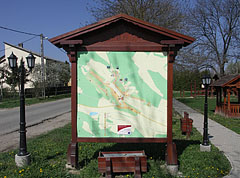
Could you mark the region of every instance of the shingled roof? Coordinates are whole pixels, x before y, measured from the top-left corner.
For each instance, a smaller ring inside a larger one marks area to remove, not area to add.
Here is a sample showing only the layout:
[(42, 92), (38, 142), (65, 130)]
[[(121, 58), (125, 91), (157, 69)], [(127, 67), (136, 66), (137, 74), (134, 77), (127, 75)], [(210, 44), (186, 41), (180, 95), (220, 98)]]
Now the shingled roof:
[(236, 74), (234, 75), (230, 75), (224, 76), (211, 84), (210, 86), (217, 87), (224, 87), (230, 84), (239, 79), (240, 79), (240, 74)]

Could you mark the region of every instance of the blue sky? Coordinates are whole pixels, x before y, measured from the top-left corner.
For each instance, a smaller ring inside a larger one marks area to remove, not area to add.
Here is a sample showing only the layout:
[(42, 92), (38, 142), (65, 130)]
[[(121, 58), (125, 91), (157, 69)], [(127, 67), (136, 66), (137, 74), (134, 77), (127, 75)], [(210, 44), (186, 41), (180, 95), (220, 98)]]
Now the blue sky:
[[(17, 30), (36, 34), (40, 34), (42, 33), (49, 38), (51, 38), (59, 35), (73, 30), (86, 25), (95, 21), (94, 17), (87, 11), (87, 7), (91, 6), (95, 4), (93, 0), (1, 0), (1, 5), (0, 26), (6, 27)], [(33, 36), (26, 35), (5, 30), (0, 28), (0, 56), (4, 55), (4, 46), (3, 42), (7, 42), (11, 44), (17, 45), (19, 43), (29, 39), (33, 37)], [(68, 60), (67, 55), (62, 52), (48, 41), (44, 39), (44, 55), (60, 60), (64, 61)], [(34, 39), (23, 44), (25, 48), (31, 50), (35, 52), (40, 53), (40, 37), (33, 38)]]

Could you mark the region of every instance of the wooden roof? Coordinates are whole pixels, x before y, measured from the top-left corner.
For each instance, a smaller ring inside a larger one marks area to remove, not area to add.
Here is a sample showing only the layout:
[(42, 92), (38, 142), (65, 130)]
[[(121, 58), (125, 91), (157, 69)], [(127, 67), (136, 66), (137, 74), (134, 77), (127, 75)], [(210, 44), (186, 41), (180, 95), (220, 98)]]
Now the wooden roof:
[(109, 41), (111, 40), (111, 46), (113, 41), (114, 41), (117, 47), (120, 45), (115, 42), (123, 42), (128, 43), (142, 44), (146, 46), (152, 45), (156, 45), (164, 47), (169, 47), (165, 45), (177, 45), (186, 46), (192, 43), (196, 39), (176, 32), (144, 21), (124, 14), (120, 14), (115, 16), (105, 19), (93, 24), (77, 29), (55, 37), (50, 39), (49, 41), (58, 47), (63, 47), (67, 45), (73, 45), (90, 46), (99, 42), (98, 46), (105, 45), (107, 44), (103, 42), (108, 41), (108, 45), (110, 44)]
[(236, 74), (234, 75), (230, 75), (224, 76), (211, 84), (210, 86), (216, 87), (220, 87), (233, 86), (238, 84), (239, 82), (240, 84), (240, 74)]

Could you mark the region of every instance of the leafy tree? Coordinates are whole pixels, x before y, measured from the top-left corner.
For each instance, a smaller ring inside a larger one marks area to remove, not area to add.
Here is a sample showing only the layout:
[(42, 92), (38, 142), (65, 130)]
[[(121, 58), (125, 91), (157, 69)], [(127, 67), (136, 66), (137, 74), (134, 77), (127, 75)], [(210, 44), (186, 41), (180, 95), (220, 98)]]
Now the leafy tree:
[(188, 29), (189, 35), (196, 37), (196, 42), (192, 45), (187, 48), (179, 57), (179, 62), (181, 59), (181, 64), (188, 67), (195, 66), (199, 69), (207, 67), (213, 70), (222, 77), (225, 73), (225, 65), (236, 57), (236, 53), (239, 54), (239, 51), (236, 50), (236, 43), (240, 34), (239, 32), (240, 18), (240, 4), (239, 0), (197, 0), (195, 6), (189, 11), (188, 16)]
[[(66, 86), (69, 81), (70, 77), (70, 68), (69, 63), (65, 62), (66, 63), (59, 63), (52, 61), (48, 61), (46, 66), (45, 67), (46, 73), (45, 77), (46, 76), (45, 84), (46, 90), (50, 89), (50, 87), (53, 87)], [(42, 83), (41, 78), (41, 65), (39, 64), (37, 64), (34, 69), (33, 73), (32, 74), (32, 82), (33, 86), (36, 90), (36, 94), (39, 93), (40, 93), (41, 87), (42, 86), (41, 83)]]
[[(20, 86), (21, 80), (20, 82), (21, 74), (21, 68), (22, 67), (18, 66), (17, 65), (15, 69), (10, 69), (8, 65), (4, 65), (3, 69), (4, 79), (5, 77), (5, 82), (11, 87), (11, 91), (15, 92), (16, 91), (15, 89), (17, 86), (20, 92)], [(27, 77), (29, 76), (29, 72), (27, 70), (23, 71), (25, 72), (24, 79), (24, 84), (29, 81)]]
[(94, 6), (89, 5), (90, 8), (88, 9), (90, 12), (96, 19), (98, 21), (102, 19), (122, 13), (153, 23), (163, 27), (175, 30), (179, 30), (183, 28), (184, 24), (184, 19), (185, 17), (182, 5), (179, 0), (94, 0), (97, 4)]
[(36, 64), (34, 68), (33, 69), (31, 76), (32, 76), (31, 81), (33, 86), (35, 90), (35, 96), (38, 97), (40, 96), (41, 90), (41, 82), (42, 84), (41, 79), (42, 79), (41, 76), (41, 64)]
[(0, 97), (0, 101), (2, 99), (3, 95), (3, 89), (4, 75), (4, 68), (0, 66), (0, 92), (1, 90)]
[(196, 84), (197, 89), (200, 89), (201, 82), (201, 78), (202, 74), (199, 70), (193, 70), (183, 69), (179, 70), (175, 68), (174, 69), (174, 79), (173, 84), (174, 90), (179, 91), (183, 90), (188, 91), (192, 90), (191, 89), (191, 85), (192, 85), (192, 89), (194, 88), (195, 82)]
[(65, 60), (65, 64), (60, 64), (61, 66), (61, 72), (59, 74), (59, 79), (60, 83), (64, 85), (64, 86), (68, 86), (68, 83), (71, 77), (70, 72), (70, 66), (68, 62), (66, 61)]

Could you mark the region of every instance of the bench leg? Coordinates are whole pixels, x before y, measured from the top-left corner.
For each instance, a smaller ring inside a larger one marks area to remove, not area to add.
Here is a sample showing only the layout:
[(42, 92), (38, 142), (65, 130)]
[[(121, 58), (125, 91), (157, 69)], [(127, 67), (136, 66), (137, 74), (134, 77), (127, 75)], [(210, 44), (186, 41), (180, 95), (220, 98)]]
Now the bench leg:
[(108, 158), (106, 158), (106, 173), (105, 177), (108, 178), (112, 178), (112, 169), (111, 160), (108, 156)]
[(134, 178), (141, 178), (141, 169), (140, 158), (139, 157), (135, 157), (135, 167)]

